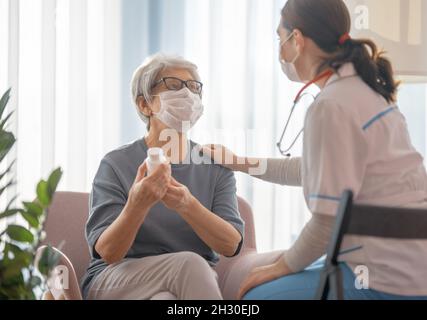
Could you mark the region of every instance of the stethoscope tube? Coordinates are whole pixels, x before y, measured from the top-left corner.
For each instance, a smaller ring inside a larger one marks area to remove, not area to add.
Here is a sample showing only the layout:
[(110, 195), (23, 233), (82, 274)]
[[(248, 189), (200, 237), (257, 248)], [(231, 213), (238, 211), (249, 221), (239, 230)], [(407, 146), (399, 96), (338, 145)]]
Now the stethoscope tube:
[(282, 149), (282, 144), (292, 116), (295, 109), (299, 101), (304, 95), (301, 95), (300, 99), (297, 101), (295, 101), (292, 107), (285, 126), (280, 138), (280, 139), (276, 145), (277, 145), (279, 151), (283, 156), (287, 157), (291, 157), (291, 153), (289, 153), (289, 152), (293, 147), (297, 141), (304, 130), (304, 128), (303, 127), (292, 142), (290, 146), (285, 150)]
[(291, 119), (293, 113), (297, 105), (303, 96), (309, 94), (304, 92), (308, 87), (322, 79), (328, 77), (328, 78), (333, 75), (333, 71), (329, 70), (325, 71), (303, 86), (303, 87), (298, 93), (294, 100), (293, 106), (292, 107), (284, 129), (282, 133), (279, 141), (276, 145), (279, 151), (283, 156), (287, 157), (291, 157), (291, 154), (289, 152), (293, 147), (305, 129), (303, 127), (292, 142), (290, 146), (284, 150), (282, 148), (282, 144)]

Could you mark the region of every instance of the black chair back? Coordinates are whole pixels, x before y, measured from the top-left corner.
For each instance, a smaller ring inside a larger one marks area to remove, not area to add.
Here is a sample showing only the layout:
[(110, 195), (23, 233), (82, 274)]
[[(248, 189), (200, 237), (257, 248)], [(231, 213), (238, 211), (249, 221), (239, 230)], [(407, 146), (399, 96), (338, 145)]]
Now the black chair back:
[(329, 298), (340, 300), (344, 298), (343, 293), (342, 276), (338, 261), (342, 242), (345, 235), (371, 236), (372, 237), (403, 239), (427, 239), (427, 209), (421, 209), (384, 207), (360, 205), (353, 204), (353, 196), (352, 191), (346, 190), (343, 194), (339, 205), (335, 227), (327, 251), (327, 256), (316, 295), (316, 299), (325, 300)]

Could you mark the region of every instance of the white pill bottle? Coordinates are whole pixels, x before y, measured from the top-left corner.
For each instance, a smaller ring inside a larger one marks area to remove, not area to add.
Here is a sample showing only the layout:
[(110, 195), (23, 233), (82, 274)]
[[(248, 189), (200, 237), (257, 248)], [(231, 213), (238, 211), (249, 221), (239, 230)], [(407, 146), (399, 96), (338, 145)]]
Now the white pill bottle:
[(147, 157), (146, 161), (147, 165), (147, 174), (150, 175), (156, 170), (157, 166), (163, 163), (167, 162), (167, 160), (165, 156), (164, 155), (163, 149), (159, 148), (149, 148), (147, 152)]

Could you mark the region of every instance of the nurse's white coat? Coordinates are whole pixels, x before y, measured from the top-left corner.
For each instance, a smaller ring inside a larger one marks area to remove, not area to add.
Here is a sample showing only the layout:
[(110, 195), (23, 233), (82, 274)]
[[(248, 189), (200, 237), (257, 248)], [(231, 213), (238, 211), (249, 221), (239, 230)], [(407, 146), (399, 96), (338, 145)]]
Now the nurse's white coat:
[[(339, 198), (343, 190), (350, 189), (354, 192), (356, 203), (390, 206), (408, 206), (425, 208), (427, 213), (427, 175), (422, 156), (412, 146), (404, 117), (396, 105), (391, 105), (381, 96), (374, 91), (356, 74), (353, 64), (349, 63), (341, 67), (338, 73), (332, 76), (307, 113), (305, 123), (302, 174), (302, 182), (305, 198), (312, 213), (335, 215), (338, 207)], [(347, 237), (344, 242), (343, 249), (363, 244), (363, 249), (343, 257), (353, 269), (358, 265), (368, 266), (370, 287), (385, 292), (404, 295), (427, 295), (427, 241), (388, 240), (366, 237)]]

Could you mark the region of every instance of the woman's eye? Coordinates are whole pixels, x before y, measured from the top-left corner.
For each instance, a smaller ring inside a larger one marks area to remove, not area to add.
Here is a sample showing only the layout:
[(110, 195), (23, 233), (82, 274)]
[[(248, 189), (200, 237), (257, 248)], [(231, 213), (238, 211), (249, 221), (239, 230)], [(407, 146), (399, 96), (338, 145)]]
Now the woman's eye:
[(175, 82), (177, 81), (173, 82), (170, 84), (170, 89), (172, 89), (177, 90), (181, 88), (181, 83), (179, 82)]
[(190, 84), (189, 87), (190, 90), (194, 92), (196, 92), (198, 88), (197, 89), (197, 85), (193, 84)]

